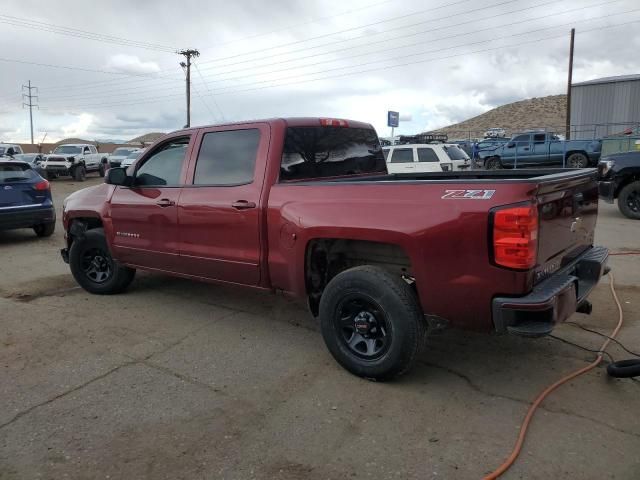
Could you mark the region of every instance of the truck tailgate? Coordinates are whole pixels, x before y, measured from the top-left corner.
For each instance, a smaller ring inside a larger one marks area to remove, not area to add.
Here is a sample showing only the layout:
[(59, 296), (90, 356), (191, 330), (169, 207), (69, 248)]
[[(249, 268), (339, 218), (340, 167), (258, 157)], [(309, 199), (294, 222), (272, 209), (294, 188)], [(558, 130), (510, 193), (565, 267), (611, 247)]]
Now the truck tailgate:
[(583, 173), (570, 179), (554, 180), (540, 183), (537, 192), (538, 213), (539, 217), (538, 260), (534, 279), (535, 283), (542, 281), (554, 272), (574, 259), (593, 244), (598, 208), (598, 193), (597, 174), (596, 170), (588, 169)]

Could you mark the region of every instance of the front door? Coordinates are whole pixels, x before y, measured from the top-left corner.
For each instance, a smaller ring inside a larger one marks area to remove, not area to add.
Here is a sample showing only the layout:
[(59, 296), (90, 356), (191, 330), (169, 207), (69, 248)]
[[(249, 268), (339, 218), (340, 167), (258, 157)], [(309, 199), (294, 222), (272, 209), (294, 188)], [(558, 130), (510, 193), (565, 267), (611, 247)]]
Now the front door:
[(269, 127), (264, 124), (248, 124), (241, 127), (202, 129), (196, 142), (194, 159), (187, 175), (188, 181), (179, 200), (178, 211), (180, 254), (180, 263), (184, 272), (195, 276), (248, 285), (260, 284), (261, 230), (262, 220), (261, 195), (270, 139)]
[(178, 235), (177, 206), (186, 169), (186, 159), (189, 143), (189, 137), (176, 137), (160, 145), (142, 159), (135, 170), (132, 187), (117, 187), (111, 199), (112, 241), (115, 256), (119, 261), (144, 267), (168, 271), (176, 271), (178, 267)]

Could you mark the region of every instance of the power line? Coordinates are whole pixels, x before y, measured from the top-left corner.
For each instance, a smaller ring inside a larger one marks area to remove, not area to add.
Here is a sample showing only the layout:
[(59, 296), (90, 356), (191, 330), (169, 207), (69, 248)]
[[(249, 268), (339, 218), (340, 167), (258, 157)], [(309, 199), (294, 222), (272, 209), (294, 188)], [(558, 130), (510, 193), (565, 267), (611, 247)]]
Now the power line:
[[(436, 10), (464, 3), (472, 0), (460, 0), (451, 3), (399, 16), (393, 17), (362, 25), (311, 37), (270, 47), (210, 60), (202, 63), (211, 63), (264, 52), (288, 46), (304, 43), (315, 40), (374, 26), (404, 18), (411, 17), (425, 13), (430, 13)], [(506, 0), (499, 3), (465, 11), (466, 14), (489, 9), (494, 7), (516, 2), (517, 0)], [(383, 32), (374, 32), (366, 36), (376, 35), (399, 29), (403, 29), (417, 24), (412, 24), (392, 28)], [(419, 24), (452, 18), (454, 14), (442, 17), (434, 18), (418, 23)], [(325, 45), (314, 47), (308, 47), (308, 49), (320, 48)], [(283, 52), (288, 54), (294, 52)], [(252, 61), (256, 59), (245, 60)]]
[[(356, 55), (352, 55), (346, 58), (334, 59), (312, 63), (303, 64), (283, 69), (278, 69), (259, 73), (264, 74), (275, 73), (340, 61), (376, 54), (377, 55), (387, 52), (414, 46), (421, 45), (421, 43), (414, 43), (371, 52), (367, 52)], [(493, 26), (482, 29), (477, 29), (472, 32), (465, 32), (438, 38), (430, 40), (432, 42), (441, 41), (446, 39), (473, 34), (484, 31), (489, 31), (501, 27), (508, 27), (512, 25), (529, 22), (573, 12), (578, 9), (570, 9), (564, 11), (533, 18), (518, 22), (510, 22), (509, 24)], [(437, 49), (425, 51), (413, 55), (417, 55), (483, 43), (497, 39), (493, 38), (489, 40), (467, 43), (450, 47), (442, 47)], [(131, 87), (127, 89), (112, 90), (103, 93), (113, 93), (126, 95), (126, 91), (138, 92), (142, 90), (150, 92), (146, 85), (142, 87)], [(54, 102), (66, 98), (82, 99), (85, 98), (94, 98), (96, 94), (94, 92), (81, 95), (69, 95), (53, 97)], [(553, 26), (535, 30), (517, 33), (503, 37), (497, 37), (498, 39), (521, 35), (554, 28), (568, 24), (567, 23)], [(595, 20), (621, 14), (625, 14), (630, 12), (620, 12), (611, 15), (596, 17), (570, 22), (572, 24)], [(236, 80), (245, 78), (245, 75), (240, 77), (220, 78), (211, 79), (212, 82), (222, 82)], [(511, 14), (516, 13), (533, 8), (537, 8), (555, 1), (538, 4), (533, 7), (529, 7), (519, 10), (512, 10), (504, 14)], [(610, 0), (610, 1), (578, 8), (581, 10), (617, 2), (622, 0)], [(210, 88), (198, 67), (198, 72), (210, 93), (211, 94)], [(306, 58), (312, 58), (323, 54), (308, 56), (293, 60), (303, 60)], [(166, 91), (169, 87), (160, 87), (157, 91)], [(180, 79), (164, 80), (163, 83), (179, 80)], [(348, 50), (355, 47), (350, 47), (341, 50)], [(272, 81), (279, 79), (271, 79), (263, 82)], [(440, 30), (440, 28), (430, 30), (433, 31)], [(326, 53), (334, 53), (338, 51), (328, 52)], [(235, 71), (245, 70), (247, 69), (241, 69)]]
[(82, 30), (33, 20), (7, 15), (0, 15), (0, 23), (21, 27), (39, 30), (79, 38), (88, 39), (101, 42), (146, 49), (157, 50), (163, 51), (169, 53), (175, 53), (176, 49), (169, 46), (133, 40), (120, 37), (92, 32)]
[[(518, 43), (505, 45), (444, 56), (392, 65), (384, 66), (384, 70), (454, 58), (503, 49), (533, 44), (565, 37), (565, 33), (553, 36), (548, 36)], [(372, 72), (381, 72), (379, 67), (316, 78), (303, 80), (274, 85), (264, 86), (234, 90), (230, 90), (223, 92), (217, 92), (216, 95), (231, 94), (295, 85), (306, 83), (338, 78)], [(175, 94), (156, 97), (146, 98), (139, 102), (130, 102), (106, 103), (74, 106), (70, 108), (104, 107), (104, 108), (146, 103), (155, 102), (160, 99), (174, 98), (182, 95)], [(619, 27), (639, 23), (640, 19), (618, 24), (608, 25), (585, 30), (575, 33), (582, 34), (605, 29)], [(324, 72), (316, 72), (316, 74)]]
[[(384, 39), (362, 45), (351, 46), (305, 56), (259, 65), (258, 68), (269, 67), (332, 54), (380, 44), (385, 44), (392, 41), (438, 31), (451, 29), (450, 25), (444, 26)], [(510, 22), (505, 25), (494, 25), (486, 28), (469, 30), (451, 35), (430, 40), (432, 42), (470, 35), (475, 35), (480, 32), (489, 31), (502, 27), (508, 27), (543, 19), (577, 11), (623, 1), (624, 0), (613, 0), (593, 5), (583, 6), (563, 11), (515, 22)], [(464, 25), (503, 16), (538, 8), (557, 2), (557, 0), (552, 0), (533, 6), (492, 15), (463, 22), (458, 22), (456, 26)], [(354, 55), (347, 58), (355, 58), (370, 55), (375, 55), (384, 52), (422, 45), (424, 42), (417, 42)], [(255, 69), (255, 65), (222, 72), (223, 75)], [(315, 63), (301, 65), (285, 69), (286, 70), (342, 60), (342, 58)], [(218, 77), (217, 81), (235, 80), (240, 77), (224, 78)], [(595, 17), (588, 20), (596, 20), (604, 17)], [(260, 72), (264, 74), (273, 72)], [(577, 23), (585, 20), (578, 20)]]
[[(468, 32), (464, 32), (430, 40), (430, 42), (435, 42), (462, 36), (475, 35), (480, 32), (489, 31), (502, 27), (509, 27), (513, 25), (530, 22), (550, 17), (555, 17), (567, 13), (617, 2), (623, 0), (612, 0), (610, 1), (584, 7), (580, 7), (556, 13), (546, 15), (517, 22), (511, 22), (505, 25), (493, 26)], [(520, 33), (512, 34), (515, 36), (556, 28), (563, 26), (610, 17), (618, 15), (637, 12), (638, 9), (575, 21)], [(349, 60), (356, 58), (390, 52), (396, 50), (400, 50), (412, 47), (423, 45), (423, 42), (417, 42), (354, 55), (347, 56)], [(258, 73), (261, 75), (280, 72), (341, 61), (345, 61), (345, 58), (337, 58), (311, 63), (296, 65), (282, 69), (272, 70)], [(359, 47), (349, 47), (346, 48), (300, 58), (280, 62), (276, 62), (266, 66), (281, 64), (290, 62), (354, 49)], [(231, 77), (225, 78), (218, 77), (212, 82), (224, 82), (242, 79), (247, 76), (241, 76)], [(430, 53), (436, 51), (447, 50), (458, 46), (439, 48), (421, 53)], [(233, 73), (241, 71), (251, 70), (252, 67), (228, 71), (222, 74)], [(485, 40), (464, 45), (471, 45), (486, 42), (492, 40)], [(383, 41), (370, 43), (367, 46), (388, 41), (383, 39)], [(555, 0), (546, 3), (555, 3)], [(537, 6), (528, 8), (536, 8), (541, 5)], [(390, 40), (393, 40), (402, 37), (398, 37)]]
[[(346, 15), (360, 11), (367, 10), (388, 3), (396, 3), (396, 0), (385, 0), (377, 3), (345, 11), (331, 15), (292, 25), (279, 29), (257, 34), (235, 39), (215, 45), (215, 47), (218, 47), (238, 42), (265, 36), (286, 31), (291, 30), (315, 23), (318, 23), (322, 21)], [(208, 47), (205, 49), (214, 48), (212, 47)]]
[[(204, 85), (206, 89), (209, 93), (213, 102), (220, 114), (220, 116), (223, 122), (226, 121), (223, 113), (219, 105), (210, 89), (209, 85), (205, 80), (205, 79), (201, 73), (197, 63), (194, 62), (193, 64)], [(204, 103), (204, 98), (203, 101)]]

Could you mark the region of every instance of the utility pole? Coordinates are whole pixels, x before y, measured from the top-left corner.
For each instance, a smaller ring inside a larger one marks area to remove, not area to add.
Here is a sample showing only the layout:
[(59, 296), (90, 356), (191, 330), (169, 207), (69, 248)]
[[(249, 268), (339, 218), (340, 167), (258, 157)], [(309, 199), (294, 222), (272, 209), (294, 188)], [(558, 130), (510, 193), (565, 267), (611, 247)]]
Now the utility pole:
[(570, 41), (569, 62), (568, 73), (567, 96), (566, 124), (565, 136), (566, 140), (570, 140), (571, 114), (571, 99), (572, 77), (574, 54), (574, 50), (575, 28), (572, 28), (571, 31)]
[(181, 61), (180, 65), (186, 70), (186, 101), (187, 119), (186, 123), (185, 128), (189, 128), (191, 124), (191, 116), (190, 112), (191, 100), (191, 77), (190, 73), (191, 63), (191, 57), (198, 57), (200, 54), (198, 50), (194, 49), (180, 50), (178, 53), (186, 57), (186, 63)]
[(29, 93), (23, 93), (23, 107), (28, 106), (29, 108), (30, 120), (31, 142), (32, 146), (34, 144), (33, 125), (33, 116), (32, 111), (33, 107), (39, 108), (37, 104), (34, 104), (34, 98), (37, 103), (38, 99), (38, 96), (32, 94), (32, 90), (35, 90), (37, 94), (37, 87), (31, 87), (31, 81), (29, 80), (27, 85), (22, 85), (23, 92), (26, 90)]

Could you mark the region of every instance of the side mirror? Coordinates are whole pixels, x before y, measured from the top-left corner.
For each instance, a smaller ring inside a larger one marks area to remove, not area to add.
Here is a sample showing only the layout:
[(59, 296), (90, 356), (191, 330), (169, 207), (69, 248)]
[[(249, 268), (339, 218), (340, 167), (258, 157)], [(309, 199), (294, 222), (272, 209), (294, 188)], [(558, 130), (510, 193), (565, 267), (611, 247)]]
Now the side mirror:
[(506, 144), (507, 148), (512, 148), (516, 146), (515, 142), (509, 142)]
[(128, 169), (121, 167), (114, 167), (107, 170), (105, 177), (105, 183), (113, 185), (128, 186), (131, 182), (131, 177), (128, 177), (126, 171)]

